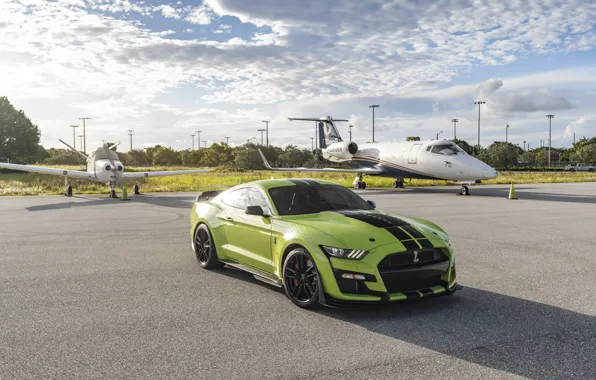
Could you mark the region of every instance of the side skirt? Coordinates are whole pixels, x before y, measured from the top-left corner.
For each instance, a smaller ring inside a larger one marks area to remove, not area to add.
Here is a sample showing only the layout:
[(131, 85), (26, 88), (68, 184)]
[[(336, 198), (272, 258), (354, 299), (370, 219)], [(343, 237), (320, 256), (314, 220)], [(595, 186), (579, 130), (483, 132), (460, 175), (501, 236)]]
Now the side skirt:
[(278, 287), (283, 287), (282, 280), (273, 275), (257, 269), (238, 263), (226, 260), (219, 260), (226, 265), (232, 267), (236, 268), (249, 273), (253, 274), (256, 279), (271, 285)]

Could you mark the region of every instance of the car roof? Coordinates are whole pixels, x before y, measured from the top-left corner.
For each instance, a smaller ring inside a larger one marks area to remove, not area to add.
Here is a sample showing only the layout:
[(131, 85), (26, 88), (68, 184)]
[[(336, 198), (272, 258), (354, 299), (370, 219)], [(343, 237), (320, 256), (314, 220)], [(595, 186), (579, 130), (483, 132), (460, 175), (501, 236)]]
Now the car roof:
[(294, 186), (306, 186), (329, 185), (338, 185), (337, 183), (330, 181), (320, 179), (304, 178), (281, 178), (279, 179), (272, 179), (258, 180), (245, 183), (244, 185), (249, 185), (258, 186), (262, 188), (267, 190), (273, 188), (279, 187)]

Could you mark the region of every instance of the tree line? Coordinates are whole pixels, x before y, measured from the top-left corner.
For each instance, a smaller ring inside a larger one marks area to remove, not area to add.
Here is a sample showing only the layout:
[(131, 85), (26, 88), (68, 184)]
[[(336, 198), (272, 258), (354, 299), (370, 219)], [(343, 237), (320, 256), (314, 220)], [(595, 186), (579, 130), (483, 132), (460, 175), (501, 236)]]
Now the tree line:
[[(340, 165), (325, 161), (322, 157), (320, 149), (310, 150), (291, 145), (284, 148), (275, 146), (262, 146), (250, 143), (242, 146), (232, 147), (223, 142), (213, 144), (209, 147), (195, 150), (190, 149), (176, 150), (166, 146), (156, 146), (124, 152), (117, 152), (117, 147), (113, 148), (125, 166), (171, 166), (216, 167), (220, 169), (242, 170), (265, 169), (257, 149), (261, 149), (271, 165), (283, 167), (340, 167)], [(9, 162), (27, 164), (66, 165), (85, 165), (84, 159), (71, 150), (59, 148), (45, 149), (40, 143), (41, 134), (38, 127), (32, 123), (22, 110), (16, 110), (6, 97), (0, 97), (0, 162)], [(465, 151), (499, 170), (522, 167), (543, 167), (548, 165), (548, 146), (526, 150), (513, 143), (496, 141), (487, 147), (473, 146), (463, 140), (452, 140)], [(587, 138), (583, 137), (570, 148), (551, 148), (551, 164), (573, 164), (580, 163), (592, 164), (596, 163), (596, 138)], [(421, 141), (419, 136), (408, 136), (405, 141)]]

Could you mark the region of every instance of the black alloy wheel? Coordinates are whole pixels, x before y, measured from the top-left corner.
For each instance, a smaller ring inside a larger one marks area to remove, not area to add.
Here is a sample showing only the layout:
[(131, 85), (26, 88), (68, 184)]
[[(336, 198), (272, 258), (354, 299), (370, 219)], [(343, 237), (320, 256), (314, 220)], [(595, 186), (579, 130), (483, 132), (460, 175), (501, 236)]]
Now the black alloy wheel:
[(319, 306), (319, 277), (315, 262), (309, 253), (303, 248), (298, 248), (291, 251), (286, 258), (283, 269), (283, 275), (284, 287), (287, 297), (291, 299), (293, 303), (302, 308), (313, 308)]
[(221, 266), (219, 260), (218, 262), (216, 251), (211, 234), (208, 228), (205, 224), (200, 224), (195, 231), (194, 244), (196, 257), (199, 263), (203, 268), (210, 269)]

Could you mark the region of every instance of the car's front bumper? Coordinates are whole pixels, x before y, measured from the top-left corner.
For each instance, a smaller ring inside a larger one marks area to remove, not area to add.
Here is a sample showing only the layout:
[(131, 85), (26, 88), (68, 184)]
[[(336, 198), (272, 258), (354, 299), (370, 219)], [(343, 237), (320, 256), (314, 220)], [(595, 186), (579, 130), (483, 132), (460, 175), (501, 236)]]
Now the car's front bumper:
[[(408, 252), (391, 252), (394, 247), (388, 246), (376, 252), (372, 252), (363, 260), (351, 260), (332, 258), (328, 259), (329, 267), (325, 268), (322, 278), (324, 287), (325, 298), (322, 302), (328, 304), (379, 303), (393, 302), (427, 298), (451, 293), (458, 289), (455, 263), (452, 250), (438, 241), (434, 248), (442, 253), (443, 257), (424, 263), (407, 265), (383, 266), (379, 263), (389, 255), (408, 255)], [(364, 276), (364, 279), (354, 279), (341, 277), (346, 274)]]

